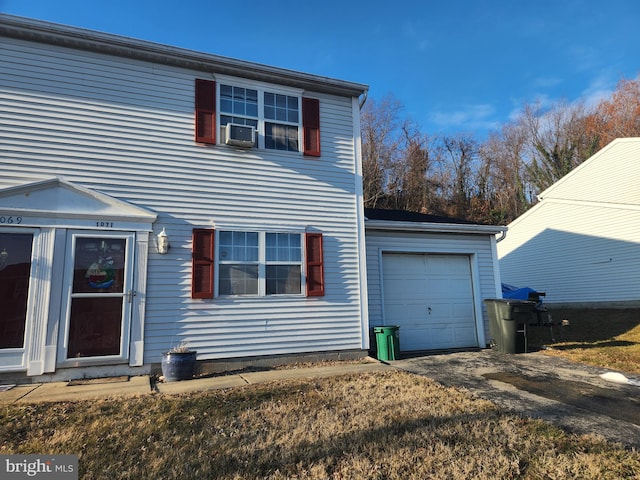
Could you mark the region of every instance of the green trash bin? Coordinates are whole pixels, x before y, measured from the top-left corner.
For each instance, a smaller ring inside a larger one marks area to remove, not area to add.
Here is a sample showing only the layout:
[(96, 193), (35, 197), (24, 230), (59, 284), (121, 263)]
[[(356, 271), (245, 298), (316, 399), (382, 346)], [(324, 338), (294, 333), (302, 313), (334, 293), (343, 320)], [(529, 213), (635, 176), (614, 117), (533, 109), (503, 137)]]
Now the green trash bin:
[(486, 305), (489, 316), (490, 346), (500, 352), (505, 353), (524, 353), (528, 352), (527, 329), (535, 313), (536, 303), (531, 301), (515, 299), (485, 299), (484, 304)]
[(399, 359), (400, 348), (399, 343), (399, 326), (395, 325), (396, 326), (388, 326), (374, 327), (373, 330), (375, 335), (377, 352), (377, 359), (384, 361), (395, 360)]

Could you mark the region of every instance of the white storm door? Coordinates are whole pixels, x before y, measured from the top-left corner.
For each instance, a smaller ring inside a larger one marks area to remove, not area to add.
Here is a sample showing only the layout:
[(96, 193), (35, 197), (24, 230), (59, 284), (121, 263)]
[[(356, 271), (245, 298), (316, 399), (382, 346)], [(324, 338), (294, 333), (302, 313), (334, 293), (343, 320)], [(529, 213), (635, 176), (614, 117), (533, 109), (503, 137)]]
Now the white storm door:
[(114, 363), (127, 361), (129, 353), (129, 344), (131, 317), (131, 304), (134, 293), (132, 287), (135, 234), (114, 232), (69, 232), (65, 269), (66, 303), (64, 310), (64, 327), (61, 331), (61, 347), (58, 353), (58, 363), (62, 365), (90, 363)]

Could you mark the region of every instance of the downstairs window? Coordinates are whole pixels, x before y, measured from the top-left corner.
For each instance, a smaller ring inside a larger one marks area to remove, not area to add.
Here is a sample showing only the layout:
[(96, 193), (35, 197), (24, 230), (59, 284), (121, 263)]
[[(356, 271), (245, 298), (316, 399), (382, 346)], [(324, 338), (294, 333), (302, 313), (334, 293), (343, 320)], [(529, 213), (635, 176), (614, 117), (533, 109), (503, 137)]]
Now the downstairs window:
[[(195, 229), (193, 239), (192, 298), (214, 298), (214, 278), (217, 274), (218, 296), (260, 296), (295, 295), (320, 296), (324, 295), (324, 276), (322, 242), (322, 233), (256, 232), (221, 230), (218, 234), (217, 242), (214, 241), (215, 231), (211, 229)], [(213, 273), (216, 263), (218, 273)], [(217, 263), (213, 259), (216, 252)]]

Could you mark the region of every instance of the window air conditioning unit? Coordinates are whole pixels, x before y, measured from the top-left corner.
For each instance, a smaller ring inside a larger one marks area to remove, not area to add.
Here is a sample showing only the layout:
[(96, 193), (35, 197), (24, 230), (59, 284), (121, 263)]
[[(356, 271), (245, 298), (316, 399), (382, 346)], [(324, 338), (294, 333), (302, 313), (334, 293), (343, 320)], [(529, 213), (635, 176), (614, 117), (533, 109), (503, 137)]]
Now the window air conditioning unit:
[(256, 136), (256, 132), (254, 127), (229, 123), (227, 124), (225, 129), (226, 133), (225, 144), (230, 145), (247, 148), (254, 147)]

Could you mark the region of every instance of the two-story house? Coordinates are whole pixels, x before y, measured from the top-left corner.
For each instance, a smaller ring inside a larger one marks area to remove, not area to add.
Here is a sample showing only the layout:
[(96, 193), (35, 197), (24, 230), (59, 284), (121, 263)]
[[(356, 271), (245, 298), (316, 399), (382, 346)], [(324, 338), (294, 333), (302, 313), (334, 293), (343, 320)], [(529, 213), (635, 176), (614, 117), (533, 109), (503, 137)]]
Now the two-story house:
[(368, 86), (128, 38), (0, 14), (0, 328), (0, 376), (27, 381), (151, 373), (160, 362), (162, 353), (183, 342), (196, 351), (203, 368), (218, 370), (304, 358), (353, 358), (368, 354), (371, 326), (399, 324), (402, 351), (485, 347), (488, 321), (481, 299), (499, 295), (500, 285), (495, 236), (505, 229), (428, 215), (368, 210), (365, 216), (362, 195), (360, 111)]
[(160, 361), (162, 352), (183, 341), (196, 350), (200, 361), (269, 358), (319, 352), (336, 355), (364, 355), (368, 346), (368, 330), (359, 118), (360, 104), (366, 96), (367, 86), (133, 39), (0, 14), (0, 364), (0, 371), (37, 379), (144, 373)]

